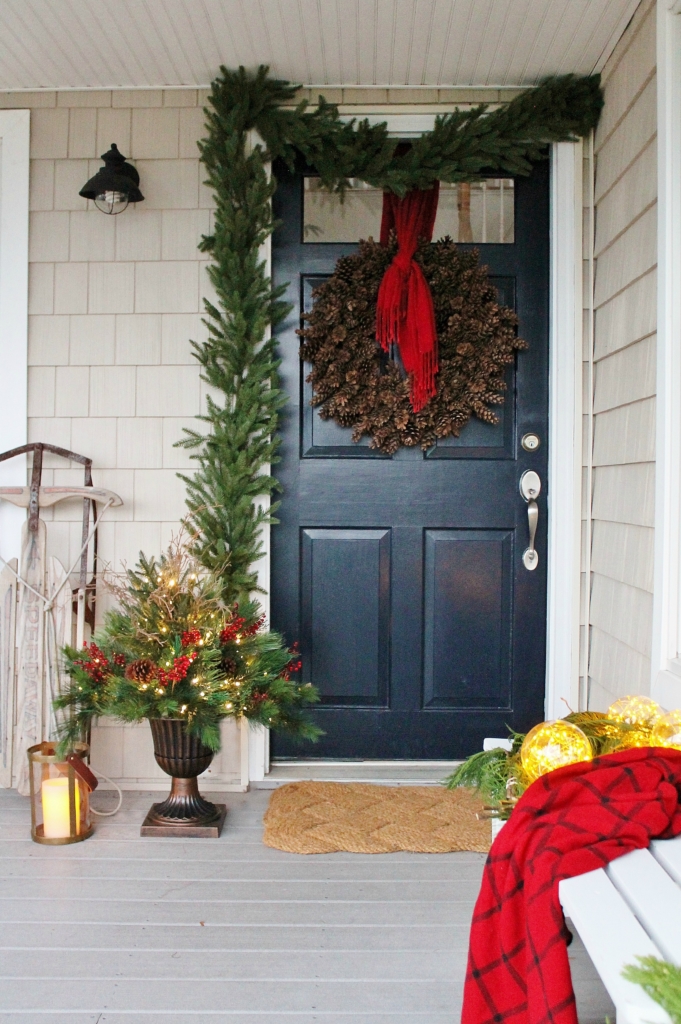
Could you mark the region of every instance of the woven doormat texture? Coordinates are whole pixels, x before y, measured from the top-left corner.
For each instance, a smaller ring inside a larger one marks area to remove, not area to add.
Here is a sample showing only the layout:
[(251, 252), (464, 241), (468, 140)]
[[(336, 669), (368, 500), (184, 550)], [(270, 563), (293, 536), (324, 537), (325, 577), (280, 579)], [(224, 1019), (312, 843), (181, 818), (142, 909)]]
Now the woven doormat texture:
[(488, 820), (478, 821), (475, 814), (482, 809), (482, 801), (472, 790), (459, 789), (450, 791), (434, 786), (384, 786), (362, 783), (298, 782), (285, 785), (274, 791), (264, 818), (264, 844), (286, 852), (309, 854), (345, 851), (355, 853), (383, 853), (403, 851), (430, 853), (465, 851), (487, 853), (491, 844), (491, 826)]

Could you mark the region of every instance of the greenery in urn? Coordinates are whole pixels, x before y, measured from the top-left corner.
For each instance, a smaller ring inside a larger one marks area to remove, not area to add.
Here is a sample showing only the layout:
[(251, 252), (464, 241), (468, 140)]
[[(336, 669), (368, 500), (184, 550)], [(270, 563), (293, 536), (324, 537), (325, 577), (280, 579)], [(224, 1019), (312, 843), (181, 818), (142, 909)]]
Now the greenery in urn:
[(80, 739), (94, 716), (111, 716), (127, 721), (167, 718), (186, 720), (188, 732), (214, 751), (220, 748), (219, 722), (225, 717), (245, 717), (274, 729), (282, 729), (307, 739), (316, 739), (320, 731), (307, 717), (304, 709), (318, 699), (316, 690), (293, 679), (301, 664), (296, 647), (287, 649), (278, 633), (268, 631), (255, 604), (225, 606), (219, 576), (209, 573), (179, 540), (158, 560), (141, 555), (135, 570), (127, 569), (124, 581), (110, 585), (119, 607), (107, 613), (103, 626), (81, 652), (68, 646), (64, 651), (68, 683), (54, 703), (62, 718), (60, 733), (63, 748)]

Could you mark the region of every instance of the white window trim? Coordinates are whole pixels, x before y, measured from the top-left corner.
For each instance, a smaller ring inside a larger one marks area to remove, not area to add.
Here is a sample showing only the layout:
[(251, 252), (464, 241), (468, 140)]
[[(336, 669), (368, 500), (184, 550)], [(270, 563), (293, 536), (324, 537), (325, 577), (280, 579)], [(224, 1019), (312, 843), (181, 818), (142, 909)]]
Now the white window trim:
[[(28, 303), (28, 231), (30, 110), (0, 110), (0, 365), (2, 369), (0, 411), (0, 452), (27, 444), (27, 388), (28, 366), (27, 317)], [(0, 501), (0, 553), (5, 559), (19, 556), (21, 527), (25, 519), (25, 511)], [(26, 484), (26, 458), (21, 456), (0, 465), (0, 485)]]
[(651, 693), (664, 707), (679, 707), (681, 700), (681, 305), (681, 0), (657, 0), (658, 185), (658, 261), (655, 538), (653, 621), (651, 661)]

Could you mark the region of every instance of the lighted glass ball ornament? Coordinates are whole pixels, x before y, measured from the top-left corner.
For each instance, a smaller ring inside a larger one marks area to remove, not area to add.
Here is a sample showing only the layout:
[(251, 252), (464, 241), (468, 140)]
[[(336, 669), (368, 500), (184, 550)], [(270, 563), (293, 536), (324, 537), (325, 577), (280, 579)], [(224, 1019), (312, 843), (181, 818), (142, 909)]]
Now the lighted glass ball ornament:
[(616, 721), (641, 729), (652, 729), (663, 713), (659, 705), (649, 697), (643, 696), (626, 696), (615, 701), (609, 708), (607, 712), (607, 717)]
[(591, 761), (593, 754), (591, 745), (585, 733), (575, 725), (564, 720), (542, 722), (529, 731), (522, 744), (520, 753), (523, 770), (529, 781), (533, 782), (543, 775), (558, 768), (572, 763)]
[(659, 720), (663, 713), (658, 704), (649, 697), (637, 695), (621, 698), (613, 703), (608, 710), (607, 715), (611, 720), (629, 727), (628, 731), (623, 731), (617, 750), (627, 749), (649, 747), (652, 743), (651, 735), (654, 727)]
[(650, 746), (661, 747), (667, 747), (681, 750), (681, 710), (677, 709), (662, 716), (656, 723), (652, 731), (650, 742)]

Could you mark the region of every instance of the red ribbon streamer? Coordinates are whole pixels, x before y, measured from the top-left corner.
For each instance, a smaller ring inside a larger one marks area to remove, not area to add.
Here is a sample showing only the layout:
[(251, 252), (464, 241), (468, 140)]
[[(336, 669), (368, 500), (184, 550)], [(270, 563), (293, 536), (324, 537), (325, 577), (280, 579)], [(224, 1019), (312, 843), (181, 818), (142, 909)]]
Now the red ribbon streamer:
[(391, 344), (397, 344), (404, 367), (411, 380), (410, 400), (414, 412), (419, 412), (436, 392), (435, 377), (438, 370), (437, 338), (432, 294), (420, 268), (413, 258), (420, 237), (431, 242), (439, 196), (439, 181), (429, 190), (411, 190), (403, 198), (384, 192), (380, 242), (387, 246), (391, 230), (395, 230), (398, 243), (398, 252), (384, 275), (378, 294), (376, 322), (376, 337), (383, 350), (388, 352)]

